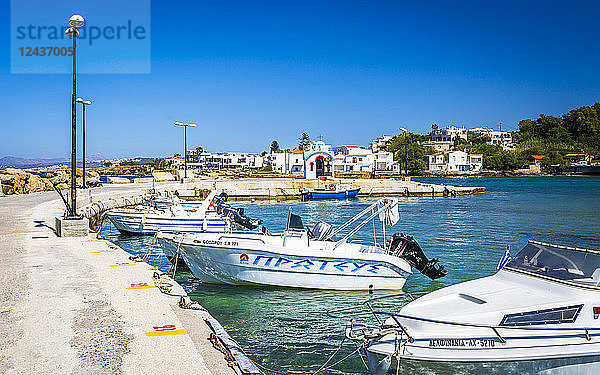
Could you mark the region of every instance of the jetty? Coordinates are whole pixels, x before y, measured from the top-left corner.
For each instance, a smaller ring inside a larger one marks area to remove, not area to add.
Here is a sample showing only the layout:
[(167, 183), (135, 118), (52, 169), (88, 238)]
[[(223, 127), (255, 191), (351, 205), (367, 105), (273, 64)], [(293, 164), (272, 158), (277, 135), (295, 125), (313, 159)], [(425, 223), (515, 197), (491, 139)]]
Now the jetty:
[(346, 179), (310, 180), (295, 178), (212, 178), (200, 179), (196, 178), (183, 183), (172, 185), (182, 199), (198, 199), (207, 190), (214, 190), (227, 193), (231, 198), (238, 199), (301, 199), (300, 190), (305, 189), (323, 188), (328, 184), (339, 182), (350, 185), (354, 188), (359, 187), (361, 190), (357, 197), (376, 197), (391, 196), (414, 197), (436, 197), (470, 195), (485, 193), (485, 187), (473, 187), (420, 183), (409, 178), (399, 179)]
[[(0, 282), (0, 373), (33, 373), (37, 374), (82, 373), (139, 374), (153, 373), (234, 375), (242, 373), (253, 374), (259, 371), (237, 350), (230, 351), (223, 345), (232, 341), (217, 321), (202, 307), (190, 301), (182, 287), (144, 262), (139, 262), (114, 244), (91, 235), (83, 237), (58, 237), (54, 230), (54, 218), (63, 214), (64, 206), (55, 192), (41, 192), (0, 198), (0, 256)], [(93, 202), (112, 201), (121, 197), (141, 195), (153, 186), (132, 184), (89, 189), (78, 192), (78, 204), (83, 207)]]

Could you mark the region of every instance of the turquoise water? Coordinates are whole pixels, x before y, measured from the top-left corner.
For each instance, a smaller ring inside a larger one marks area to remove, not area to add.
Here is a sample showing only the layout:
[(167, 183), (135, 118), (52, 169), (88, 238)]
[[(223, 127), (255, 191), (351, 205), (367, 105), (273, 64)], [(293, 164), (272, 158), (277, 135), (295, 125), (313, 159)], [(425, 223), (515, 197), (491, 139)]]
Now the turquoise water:
[[(600, 177), (520, 177), (516, 178), (428, 178), (414, 179), (424, 182), (487, 187), (487, 194), (450, 198), (400, 198), (401, 221), (386, 232), (403, 232), (414, 236), (429, 257), (438, 257), (448, 270), (448, 275), (434, 282), (418, 274), (411, 277), (404, 288), (409, 291), (435, 290), (445, 286), (492, 274), (507, 245), (515, 252), (521, 249), (528, 239), (600, 250)], [(265, 366), (281, 371), (316, 371), (337, 347), (344, 336), (344, 321), (328, 318), (325, 313), (328, 309), (349, 306), (369, 298), (368, 293), (203, 285), (197, 282), (187, 270), (180, 270), (176, 277), (194, 299), (201, 303), (218, 319), (254, 360)], [(302, 216), (308, 226), (320, 220), (339, 225), (374, 200), (359, 199), (333, 202), (258, 202), (234, 202), (235, 206), (244, 207), (248, 216), (261, 218), (266, 226), (274, 232), (284, 229), (288, 207)], [(444, 364), (428, 364), (404, 361), (398, 370), (403, 374), (468, 374), (474, 371), (473, 367)], [(139, 252), (150, 243), (152, 237), (137, 237), (120, 235), (107, 224), (102, 232), (131, 253)], [(526, 373), (533, 371), (527, 363), (495, 366), (476, 369), (477, 373)], [(356, 355), (326, 373), (353, 374), (366, 372), (360, 358)], [(373, 227), (367, 224), (358, 237), (368, 241), (373, 241)], [(407, 301), (396, 300), (385, 303), (387, 309), (398, 310)], [(336, 358), (340, 359), (355, 348), (351, 343), (345, 343)]]

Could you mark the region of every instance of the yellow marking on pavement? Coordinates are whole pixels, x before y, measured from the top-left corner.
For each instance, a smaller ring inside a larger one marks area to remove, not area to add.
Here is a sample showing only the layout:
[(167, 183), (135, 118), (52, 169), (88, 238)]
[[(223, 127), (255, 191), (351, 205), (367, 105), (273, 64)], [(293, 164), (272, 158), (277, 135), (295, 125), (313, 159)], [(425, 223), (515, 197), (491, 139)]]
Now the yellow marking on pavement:
[(134, 266), (137, 264), (135, 263), (124, 263), (122, 264), (113, 264), (109, 266), (111, 267), (115, 267), (130, 266)]
[(0, 235), (19, 234), (22, 233), (41, 233), (44, 231), (28, 230), (15, 230), (17, 231), (0, 232)]
[(100, 242), (100, 240), (93, 239), (91, 240), (81, 240), (82, 244), (84, 242)]
[(156, 288), (156, 286), (151, 286), (147, 285), (145, 286), (140, 286), (130, 287), (126, 287), (126, 289), (145, 289)]
[(114, 250), (103, 250), (101, 251), (95, 251), (89, 252), (93, 254), (101, 253), (105, 253), (114, 252)]
[(146, 332), (145, 335), (148, 336), (152, 337), (155, 336), (159, 336), (174, 335), (187, 334), (186, 330), (182, 329), (178, 329), (180, 330), (166, 331), (158, 331)]

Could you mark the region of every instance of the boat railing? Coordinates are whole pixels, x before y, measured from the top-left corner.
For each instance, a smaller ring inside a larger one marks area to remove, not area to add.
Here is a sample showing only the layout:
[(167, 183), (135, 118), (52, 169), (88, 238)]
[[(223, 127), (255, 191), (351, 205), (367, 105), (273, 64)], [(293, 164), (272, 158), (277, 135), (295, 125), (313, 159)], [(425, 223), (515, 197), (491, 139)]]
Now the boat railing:
[[(353, 229), (347, 234), (339, 240), (338, 240), (333, 248), (334, 251), (338, 246), (348, 241), (348, 239), (355, 235), (362, 227), (377, 217), (383, 212), (392, 208), (398, 202), (390, 199), (383, 198), (374, 203), (369, 206), (356, 216), (352, 218), (332, 232), (331, 237), (338, 233), (345, 228), (370, 212), (370, 214)], [(385, 223), (384, 221), (383, 226), (385, 229)], [(384, 243), (385, 241), (385, 235), (384, 236)]]
[[(372, 307), (372, 303), (381, 300), (396, 297), (408, 296), (411, 300), (416, 300), (415, 296), (426, 294), (430, 292), (405, 292), (394, 294), (372, 298), (361, 303), (353, 306), (329, 310), (326, 314), (330, 317), (340, 319), (350, 318), (373, 315), (381, 327), (386, 322), (382, 322), (381, 317), (386, 316), (393, 319), (398, 327), (385, 326), (386, 330), (381, 331), (386, 334), (389, 333), (389, 329), (397, 328), (407, 336), (409, 342), (413, 342), (414, 338), (408, 331), (406, 326), (401, 323), (400, 319), (411, 320), (435, 324), (463, 327), (487, 329), (491, 330), (501, 343), (506, 343), (506, 339), (500, 334), (499, 330), (519, 331), (542, 331), (581, 332), (584, 338), (589, 341), (591, 340), (590, 331), (600, 331), (600, 327), (545, 327), (523, 326), (506, 326), (459, 322), (434, 319), (420, 317), (404, 314), (378, 310)], [(368, 311), (362, 311), (346, 313), (345, 312), (367, 307)]]

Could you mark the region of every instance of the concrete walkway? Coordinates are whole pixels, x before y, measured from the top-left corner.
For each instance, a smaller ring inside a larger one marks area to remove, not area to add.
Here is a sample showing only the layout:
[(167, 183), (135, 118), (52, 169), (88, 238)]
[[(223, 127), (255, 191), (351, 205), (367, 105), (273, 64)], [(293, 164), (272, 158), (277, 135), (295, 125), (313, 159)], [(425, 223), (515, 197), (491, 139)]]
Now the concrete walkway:
[[(58, 238), (53, 231), (54, 217), (62, 214), (63, 205), (55, 191), (20, 196), (0, 197), (0, 328), (0, 373), (18, 374), (201, 374), (230, 375), (234, 373), (218, 350), (214, 349), (207, 339), (210, 332), (203, 319), (209, 316), (207, 312), (196, 310), (182, 310), (177, 305), (179, 298), (163, 294), (154, 285), (152, 268), (145, 263), (131, 261), (127, 253), (107, 242), (89, 238)], [(126, 185), (93, 189), (80, 193), (80, 202), (99, 198), (117, 193), (140, 193), (143, 186)], [(172, 293), (179, 294), (184, 293), (176, 283)]]

